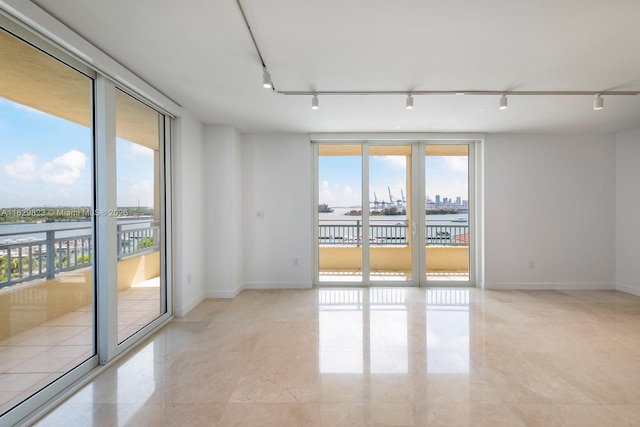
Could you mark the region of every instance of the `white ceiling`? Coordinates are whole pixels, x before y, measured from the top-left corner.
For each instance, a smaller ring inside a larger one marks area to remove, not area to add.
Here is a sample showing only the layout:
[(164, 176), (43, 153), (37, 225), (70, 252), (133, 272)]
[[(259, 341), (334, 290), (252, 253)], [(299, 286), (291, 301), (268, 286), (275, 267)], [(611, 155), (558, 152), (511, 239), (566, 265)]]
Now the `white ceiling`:
[[(380, 91), (453, 90), (584, 91), (625, 90), (640, 91), (640, 24), (640, 0), (241, 0), (277, 91)], [(246, 132), (581, 132), (611, 132), (640, 126), (640, 96), (607, 96), (604, 111), (592, 110), (592, 96), (510, 96), (508, 110), (498, 111), (498, 96), (416, 96), (414, 110), (404, 109), (405, 96), (320, 96), (320, 110), (312, 111), (310, 96), (283, 96), (262, 88), (262, 67), (235, 0), (89, 0), (36, 0), (39, 5), (206, 123), (231, 124)]]

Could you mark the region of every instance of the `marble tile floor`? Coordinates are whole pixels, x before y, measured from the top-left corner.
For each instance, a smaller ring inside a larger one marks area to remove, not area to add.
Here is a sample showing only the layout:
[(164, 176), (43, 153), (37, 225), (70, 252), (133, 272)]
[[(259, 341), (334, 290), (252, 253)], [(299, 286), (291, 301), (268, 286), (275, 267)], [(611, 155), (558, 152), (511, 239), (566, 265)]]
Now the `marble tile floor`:
[(205, 300), (183, 318), (177, 318), (38, 422), (39, 426), (516, 426), (640, 426), (640, 297), (613, 291), (484, 291), (476, 289), (376, 288), (315, 288), (311, 290), (245, 291), (233, 300)]
[[(43, 387), (52, 382), (94, 354), (93, 347), (93, 311), (90, 304), (79, 309), (14, 335), (7, 339), (0, 341), (0, 413), (7, 411)], [(159, 282), (157, 278), (142, 282), (118, 293), (118, 335), (120, 342), (159, 316), (160, 301)], [(46, 306), (39, 308), (46, 310)]]

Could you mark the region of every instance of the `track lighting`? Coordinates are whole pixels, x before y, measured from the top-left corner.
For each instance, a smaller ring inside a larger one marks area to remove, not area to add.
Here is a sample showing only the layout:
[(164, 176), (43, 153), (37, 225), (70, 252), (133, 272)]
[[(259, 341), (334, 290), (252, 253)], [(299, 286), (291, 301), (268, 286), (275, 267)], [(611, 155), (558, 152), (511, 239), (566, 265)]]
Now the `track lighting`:
[(319, 101), (317, 95), (313, 95), (312, 102), (312, 107), (310, 107), (314, 110), (318, 110), (319, 108)]
[(503, 94), (500, 99), (499, 108), (501, 110), (506, 110), (508, 107), (508, 100), (506, 95), (504, 94)]
[(269, 89), (270, 89), (273, 87), (270, 74), (265, 67), (263, 70), (263, 87)]
[(413, 98), (411, 94), (408, 94), (406, 100), (406, 109), (410, 110), (413, 109)]
[(599, 93), (595, 95), (593, 102), (593, 110), (602, 110), (604, 107), (603, 102), (604, 100), (601, 94), (600, 95)]

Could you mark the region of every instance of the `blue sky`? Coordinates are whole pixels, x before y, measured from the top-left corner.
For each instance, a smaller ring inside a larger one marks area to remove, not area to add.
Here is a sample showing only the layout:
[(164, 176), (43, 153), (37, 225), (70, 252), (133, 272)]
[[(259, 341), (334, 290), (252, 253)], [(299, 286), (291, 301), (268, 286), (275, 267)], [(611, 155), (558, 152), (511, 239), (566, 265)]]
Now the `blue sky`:
[[(319, 156), (319, 202), (334, 206), (360, 206), (362, 186), (361, 175), (361, 156)], [(426, 160), (426, 187), (428, 196), (435, 201), (435, 194), (454, 199), (459, 196), (464, 200), (468, 198), (467, 193), (468, 189), (467, 178), (468, 168), (466, 156), (428, 156)], [(401, 190), (407, 196), (405, 156), (370, 156), (370, 189), (369, 194), (370, 200), (374, 201), (374, 192), (378, 200), (389, 202), (389, 188), (394, 200), (401, 198)]]
[[(91, 129), (21, 105), (0, 97), (0, 179), (3, 184), (0, 188), (0, 208), (13, 207), (68, 206), (91, 206), (92, 194), (92, 134)], [(153, 202), (152, 192), (153, 170), (153, 151), (144, 147), (118, 139), (117, 144), (118, 186), (118, 206), (136, 206), (140, 199), (140, 206), (151, 206)]]

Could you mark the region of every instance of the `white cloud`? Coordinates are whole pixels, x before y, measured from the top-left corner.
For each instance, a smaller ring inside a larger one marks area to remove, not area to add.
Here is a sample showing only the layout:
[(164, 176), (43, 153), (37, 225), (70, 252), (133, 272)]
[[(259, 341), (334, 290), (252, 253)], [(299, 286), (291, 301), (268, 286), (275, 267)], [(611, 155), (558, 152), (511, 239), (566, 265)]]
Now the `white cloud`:
[(21, 181), (31, 181), (35, 179), (37, 166), (36, 165), (36, 156), (28, 153), (24, 153), (16, 157), (17, 158), (12, 163), (4, 165), (4, 169), (6, 174), (11, 177)]
[(129, 144), (129, 149), (131, 157), (153, 157), (154, 151), (154, 150), (142, 145), (134, 143), (130, 143), (132, 144)]
[(41, 111), (25, 105), (14, 102), (4, 99), (0, 100), (3, 104), (4, 104), (8, 105), (16, 110), (20, 110), (25, 112), (31, 115), (37, 115), (50, 116), (46, 113)]
[(407, 161), (407, 156), (393, 155), (388, 155), (384, 156), (373, 156), (373, 158), (378, 160), (382, 163), (393, 169), (406, 169)]
[(51, 162), (44, 164), (40, 169), (40, 178), (43, 182), (64, 185), (71, 185), (76, 182), (85, 168), (87, 159), (84, 153), (77, 150), (71, 150), (56, 158)]
[(138, 205), (148, 207), (153, 207), (154, 203), (154, 188), (153, 181), (146, 179), (147, 180), (135, 181), (131, 180), (127, 182), (122, 182), (118, 184), (117, 205), (121, 207), (124, 206), (136, 206)]
[(467, 172), (468, 168), (468, 156), (443, 156), (444, 163), (447, 170), (454, 172)]

